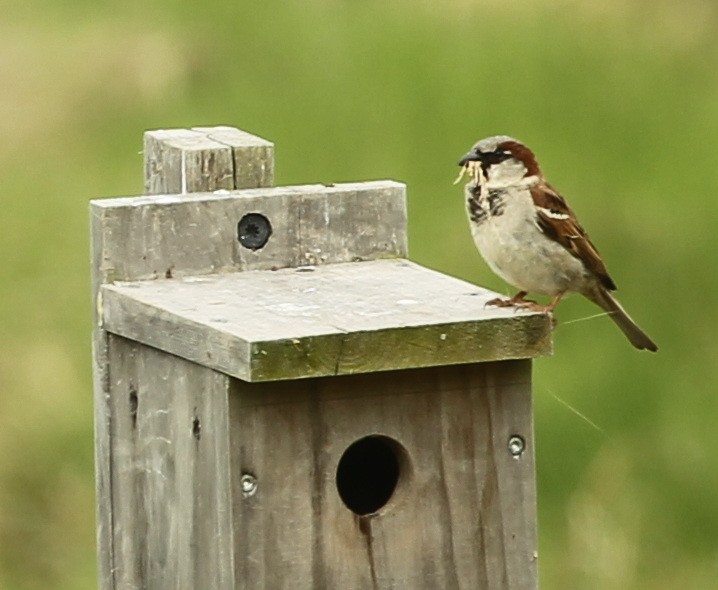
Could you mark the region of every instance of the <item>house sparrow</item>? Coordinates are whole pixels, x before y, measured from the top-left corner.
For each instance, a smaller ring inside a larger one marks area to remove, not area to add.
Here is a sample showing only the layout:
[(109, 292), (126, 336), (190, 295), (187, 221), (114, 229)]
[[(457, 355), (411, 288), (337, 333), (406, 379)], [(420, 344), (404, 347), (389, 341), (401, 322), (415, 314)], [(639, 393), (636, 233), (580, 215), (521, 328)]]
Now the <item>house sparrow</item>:
[[(600, 255), (565, 200), (545, 179), (532, 151), (520, 142), (508, 136), (495, 136), (479, 140), (458, 163), (462, 168), (457, 183), (467, 172), (470, 178), (465, 187), (466, 206), (474, 242), (490, 269), (520, 291), (510, 299), (493, 299), (487, 304), (505, 307), (517, 307), (535, 311), (552, 312), (563, 296), (571, 292), (580, 293), (605, 310), (636, 348), (657, 351), (657, 346), (638, 326), (611, 294), (616, 287)], [(529, 292), (552, 297), (547, 306), (525, 298)]]

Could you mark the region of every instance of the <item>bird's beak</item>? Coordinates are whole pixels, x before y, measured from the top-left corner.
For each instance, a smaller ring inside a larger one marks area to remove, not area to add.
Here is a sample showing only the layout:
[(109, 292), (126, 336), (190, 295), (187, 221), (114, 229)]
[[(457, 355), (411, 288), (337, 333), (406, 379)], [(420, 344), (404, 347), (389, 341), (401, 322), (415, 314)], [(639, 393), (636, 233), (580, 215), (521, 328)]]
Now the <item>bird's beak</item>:
[(460, 174), (454, 182), (454, 184), (458, 184), (462, 179), (467, 172), (477, 185), (481, 183), (481, 178), (483, 175), (481, 167), (481, 156), (477, 151), (473, 150), (461, 158), (457, 164), (461, 167)]
[(480, 161), (480, 155), (475, 151), (471, 151), (463, 156), (458, 163), (459, 166), (466, 166), (470, 162)]

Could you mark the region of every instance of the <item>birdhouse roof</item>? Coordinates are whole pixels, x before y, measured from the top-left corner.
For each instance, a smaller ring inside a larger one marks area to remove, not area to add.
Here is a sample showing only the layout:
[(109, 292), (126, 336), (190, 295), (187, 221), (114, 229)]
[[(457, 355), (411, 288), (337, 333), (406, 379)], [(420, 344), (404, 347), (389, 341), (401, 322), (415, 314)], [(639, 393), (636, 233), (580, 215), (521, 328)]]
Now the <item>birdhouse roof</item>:
[(484, 306), (496, 293), (426, 268), (404, 259), (392, 259), (204, 275), (109, 284), (102, 286), (100, 317), (105, 330), (149, 345), (247, 381), (262, 381), (338, 375), (399, 369), (534, 357), (551, 353), (551, 323), (547, 315)]

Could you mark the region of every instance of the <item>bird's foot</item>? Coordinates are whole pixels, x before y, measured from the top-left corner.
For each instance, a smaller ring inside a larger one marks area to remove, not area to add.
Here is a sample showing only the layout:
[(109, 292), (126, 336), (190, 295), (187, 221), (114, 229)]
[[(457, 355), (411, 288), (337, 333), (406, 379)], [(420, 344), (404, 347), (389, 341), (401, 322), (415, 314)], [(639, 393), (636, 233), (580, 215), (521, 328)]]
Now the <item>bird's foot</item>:
[(515, 303), (510, 299), (495, 298), (488, 301), (484, 304), (485, 306), (504, 307), (514, 307)]
[(528, 292), (521, 291), (509, 299), (495, 298), (486, 302), (485, 306), (506, 307), (512, 307), (525, 309), (533, 305), (539, 305), (536, 301), (524, 299)]
[[(484, 305), (500, 307), (512, 307), (516, 310), (524, 310), (533, 312), (553, 314), (554, 309), (564, 294), (563, 292), (558, 293), (554, 296), (549, 304), (544, 305), (540, 304), (534, 300), (525, 299), (527, 292), (521, 291), (509, 299), (496, 298), (489, 301)], [(552, 314), (552, 323), (555, 328), (556, 320)]]
[(560, 292), (555, 295), (547, 305), (542, 305), (532, 301), (527, 305), (523, 307), (525, 310), (543, 313), (552, 313), (559, 302), (562, 298), (565, 292)]
[(552, 328), (557, 327), (557, 320), (553, 313), (555, 306), (553, 302), (546, 305), (538, 304), (537, 302), (529, 300), (521, 300), (521, 301), (513, 305), (516, 311), (521, 310), (549, 314), (551, 319)]
[(496, 299), (491, 299), (483, 305), (490, 305), (493, 307), (510, 307), (525, 308), (531, 305), (539, 305), (536, 302), (529, 299), (516, 299), (512, 297), (511, 299), (501, 299), (501, 297), (497, 297)]

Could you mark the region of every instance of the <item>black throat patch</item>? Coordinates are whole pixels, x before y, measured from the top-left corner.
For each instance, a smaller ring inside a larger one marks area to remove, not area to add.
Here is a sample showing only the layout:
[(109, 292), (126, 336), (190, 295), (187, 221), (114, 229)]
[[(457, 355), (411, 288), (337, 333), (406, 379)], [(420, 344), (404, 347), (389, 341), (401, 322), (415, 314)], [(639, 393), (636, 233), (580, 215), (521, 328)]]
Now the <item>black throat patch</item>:
[(480, 185), (474, 185), (469, 191), (469, 196), (467, 199), (467, 206), (470, 220), (478, 224), (484, 221), (487, 215), (487, 213), (482, 206), (482, 193)]
[(505, 200), (503, 192), (501, 189), (490, 189), (487, 200), (488, 202), (489, 212), (491, 216), (499, 216), (503, 214), (505, 205)]
[(483, 195), (481, 186), (475, 185), (469, 191), (469, 196), (467, 199), (467, 206), (470, 220), (478, 224), (482, 223), (488, 217), (496, 217), (500, 216), (504, 213), (505, 205), (505, 196), (502, 189), (489, 189), (487, 195)]

